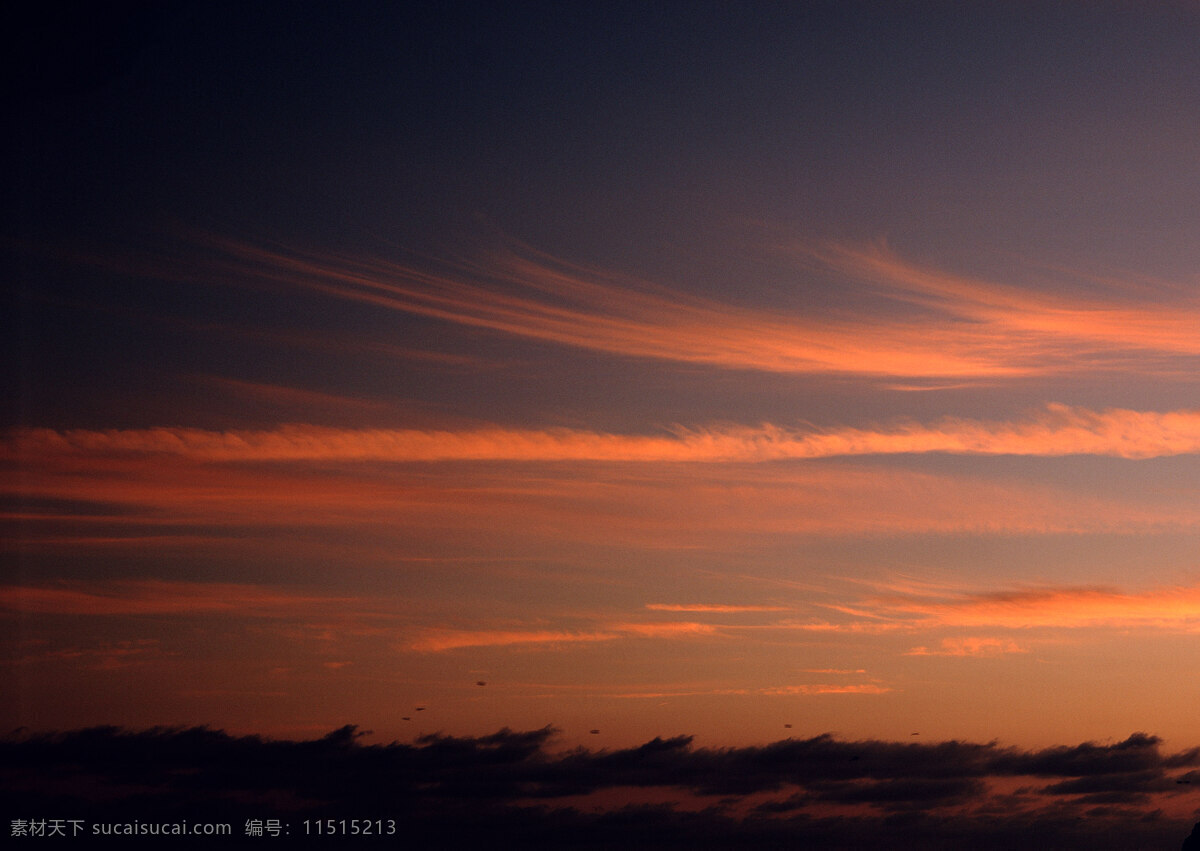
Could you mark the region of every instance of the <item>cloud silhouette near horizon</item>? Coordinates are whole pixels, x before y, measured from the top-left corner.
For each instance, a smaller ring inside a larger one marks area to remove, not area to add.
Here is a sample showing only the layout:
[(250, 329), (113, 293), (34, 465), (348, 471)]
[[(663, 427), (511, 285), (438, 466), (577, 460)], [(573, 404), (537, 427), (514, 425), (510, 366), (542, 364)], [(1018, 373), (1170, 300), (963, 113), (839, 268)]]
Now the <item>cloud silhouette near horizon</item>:
[(277, 740), (202, 727), (131, 730), (109, 726), (48, 733), (17, 730), (0, 739), (5, 792), (15, 817), (53, 812), (94, 819), (208, 817), (301, 819), (319, 813), (348, 817), (398, 819), (402, 834), (421, 843), (437, 837), (456, 841), (500, 829), (538, 845), (598, 847), (619, 839), (657, 840), (673, 848), (707, 835), (706, 848), (747, 839), (852, 844), (872, 836), (886, 847), (952, 847), (957, 840), (999, 849), (1020, 836), (1037, 837), (1059, 848), (1128, 848), (1185, 837), (1196, 802), (1190, 781), (1200, 776), (1200, 748), (1164, 754), (1159, 737), (1136, 732), (1122, 741), (1027, 749), (991, 743), (848, 741), (826, 734), (747, 747), (699, 748), (691, 736), (659, 737), (633, 748), (553, 750), (556, 728), (516, 731), (506, 728), (484, 737), (426, 734), (409, 743), (367, 744), (363, 732), (350, 724), (312, 741)]

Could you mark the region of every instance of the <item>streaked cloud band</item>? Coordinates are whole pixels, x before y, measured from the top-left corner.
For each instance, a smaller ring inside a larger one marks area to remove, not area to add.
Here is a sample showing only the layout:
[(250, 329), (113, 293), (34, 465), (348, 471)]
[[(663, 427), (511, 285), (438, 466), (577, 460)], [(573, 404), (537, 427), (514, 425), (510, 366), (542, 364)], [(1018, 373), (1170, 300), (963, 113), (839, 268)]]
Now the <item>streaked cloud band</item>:
[(678, 427), (657, 435), (631, 435), (567, 429), (517, 429), (494, 426), (461, 431), (404, 429), (349, 429), (297, 424), (270, 429), (218, 431), (189, 428), (106, 430), (21, 429), (10, 433), (7, 444), (20, 455), (70, 454), (154, 453), (212, 462), (315, 461), (443, 462), (448, 461), (747, 462), (889, 454), (948, 453), (952, 454), (1040, 456), (1092, 455), (1134, 459), (1190, 454), (1200, 451), (1200, 410), (1158, 412), (1115, 409), (1100, 411), (1052, 404), (1035, 417), (1015, 422), (945, 418), (930, 424), (907, 422), (885, 427), (794, 428), (772, 424)]

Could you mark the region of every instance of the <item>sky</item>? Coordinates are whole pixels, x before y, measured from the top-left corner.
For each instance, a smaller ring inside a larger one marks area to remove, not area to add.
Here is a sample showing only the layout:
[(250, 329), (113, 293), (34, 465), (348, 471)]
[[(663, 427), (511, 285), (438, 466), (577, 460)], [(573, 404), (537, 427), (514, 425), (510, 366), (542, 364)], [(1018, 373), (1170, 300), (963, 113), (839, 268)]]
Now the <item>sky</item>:
[[(6, 647), (0, 729), (205, 728), (232, 741), (311, 741), (354, 724), (356, 748), (497, 748), (514, 736), (542, 763), (575, 747), (598, 761), (658, 741), (695, 762), (719, 752), (753, 759), (785, 740), (880, 749), (972, 742), (1008, 766), (963, 770), (952, 789), (898, 774), (828, 777), (804, 797), (773, 780), (739, 789), (773, 814), (904, 801), (960, 808), (1033, 782), (1061, 808), (1121, 804), (1194, 822), (1200, 694), (1200, 241), (1200, 8), (1191, 2), (803, 3), (408, 4), (328, 3), (54, 5), (8, 37), (4, 102), (15, 123), (5, 142), (0, 622)], [(1110, 784), (1030, 765), (1084, 746), (1146, 757)], [(579, 795), (654, 785), (624, 779), (579, 785)]]

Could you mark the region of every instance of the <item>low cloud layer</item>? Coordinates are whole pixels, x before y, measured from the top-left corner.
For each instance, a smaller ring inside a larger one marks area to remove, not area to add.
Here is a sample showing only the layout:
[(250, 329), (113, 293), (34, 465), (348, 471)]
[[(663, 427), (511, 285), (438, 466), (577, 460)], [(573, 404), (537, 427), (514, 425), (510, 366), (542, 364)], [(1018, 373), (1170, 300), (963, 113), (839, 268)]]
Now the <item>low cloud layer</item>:
[(349, 725), (315, 741), (275, 741), (202, 728), (131, 731), (109, 727), (54, 734), (12, 733), (0, 742), (7, 799), (14, 818), (59, 815), (79, 819), (230, 818), (240, 834), (244, 818), (278, 818), (298, 828), (303, 818), (329, 815), (396, 820), (401, 838), (421, 846), (481, 840), (490, 833), (532, 846), (595, 847), (630, 841), (677, 848), (701, 841), (707, 847), (746, 847), (746, 841), (809, 843), (818, 847), (951, 848), (1011, 848), (1026, 840), (1042, 847), (1089, 848), (1174, 847), (1187, 835), (1197, 801), (1192, 782), (1200, 779), (1200, 749), (1163, 754), (1159, 738), (1137, 732), (1121, 742), (1028, 749), (964, 742), (843, 741), (827, 735), (738, 748), (698, 748), (690, 737), (657, 738), (635, 748), (555, 752), (553, 728), (467, 737), (434, 734), (409, 743), (363, 744), (361, 733)]

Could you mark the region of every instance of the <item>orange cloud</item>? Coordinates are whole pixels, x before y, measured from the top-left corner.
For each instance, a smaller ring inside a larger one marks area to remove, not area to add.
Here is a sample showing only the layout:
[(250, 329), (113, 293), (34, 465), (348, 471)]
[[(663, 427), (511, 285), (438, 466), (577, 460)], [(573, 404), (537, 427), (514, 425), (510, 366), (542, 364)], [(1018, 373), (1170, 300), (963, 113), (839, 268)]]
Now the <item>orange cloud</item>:
[(756, 605), (695, 604), (646, 604), (645, 608), (649, 610), (680, 612), (713, 613), (769, 612), (787, 611), (788, 607)]
[(939, 649), (930, 649), (924, 646), (911, 648), (905, 655), (924, 656), (994, 656), (1006, 654), (1029, 652), (1011, 639), (988, 637), (968, 637), (966, 638), (948, 638), (941, 641)]
[(336, 429), (299, 425), (267, 430), (136, 429), (126, 430), (16, 429), (0, 440), (0, 460), (22, 471), (0, 482), (0, 495), (9, 496), (5, 548), (190, 546), (214, 548), (271, 539), (279, 547), (298, 546), (297, 540), (333, 542), (337, 530), (354, 530), (356, 548), (369, 544), (393, 558), (437, 552), (459, 557), (536, 541), (559, 549), (583, 542), (651, 549), (738, 547), (751, 537), (832, 534), (1075, 532), (1186, 529), (1200, 524), (1200, 504), (1150, 493), (1067, 489), (1040, 483), (890, 468), (880, 463), (776, 463), (789, 460), (880, 452), (957, 452), (1047, 455), (1080, 452), (1135, 458), (1194, 451), (1200, 436), (1200, 412), (1089, 411), (1055, 406), (1037, 418), (1017, 423), (953, 420), (878, 429), (788, 430), (773, 426), (682, 430), (661, 436), (499, 428), (458, 431)]
[[(1091, 587), (1042, 588), (978, 593), (893, 594), (864, 601), (852, 606), (831, 605), (826, 607), (847, 614), (852, 621), (784, 624), (781, 628), (811, 631), (838, 631), (872, 633), (926, 630), (940, 628), (995, 628), (1018, 629), (1043, 628), (1150, 628), (1194, 632), (1200, 631), (1200, 585), (1159, 588), (1133, 592)], [(1026, 652), (1014, 641), (997, 637), (944, 638), (938, 650), (920, 646), (909, 651), (909, 655), (991, 655), (999, 653)]]
[(919, 616), (941, 625), (969, 626), (988, 625), (1022, 628), (1029, 627), (1138, 626), (1181, 628), (1191, 631), (1200, 629), (1200, 586), (1155, 589), (1141, 592), (1123, 592), (1111, 589), (1089, 588), (1038, 589), (973, 595), (951, 601), (895, 601), (889, 604), (892, 609)]
[(574, 267), (543, 256), (527, 258), (507, 252), (495, 256), (486, 268), (474, 266), (437, 273), (381, 261), (274, 252), (226, 242), (224, 246), (259, 278), (388, 309), (524, 337), (617, 354), (771, 372), (843, 372), (918, 375), (1008, 374), (1018, 370), (970, 353), (961, 345), (935, 348), (909, 328), (885, 334), (860, 335), (861, 326), (853, 322), (818, 321), (724, 304), (617, 275)]
[[(286, 288), (301, 287), (333, 297), (476, 328), (619, 355), (779, 373), (840, 373), (917, 378), (990, 378), (1075, 371), (1098, 357), (1113, 366), (1136, 358), (1142, 373), (1148, 368), (1145, 355), (1197, 355), (1200, 345), (1194, 330), (1200, 320), (1200, 308), (1192, 301), (1154, 307), (1054, 297), (909, 264), (883, 248), (831, 244), (802, 250), (803, 256), (861, 282), (882, 286), (882, 302), (875, 311), (816, 316), (810, 311), (781, 312), (715, 301), (630, 276), (572, 264), (529, 249), (496, 251), (483, 262), (461, 262), (435, 271), (376, 259), (269, 250), (241, 243), (214, 240), (212, 247), (225, 251), (238, 274)], [(899, 318), (893, 308), (897, 298), (918, 304), (924, 311)]]
[(691, 622), (667, 622), (665, 623), (626, 623), (614, 625), (613, 629), (630, 636), (645, 638), (673, 638), (715, 634), (718, 628), (714, 625)]
[(523, 629), (496, 629), (466, 630), (435, 628), (422, 630), (420, 636), (407, 645), (408, 649), (426, 652), (440, 652), (468, 647), (487, 647), (517, 645), (558, 645), (583, 642), (609, 641), (621, 638), (678, 638), (714, 634), (718, 629), (712, 625), (687, 622), (668, 622), (664, 623), (627, 623), (613, 624), (593, 630)]
[[(369, 540), (397, 557), (423, 554), (411, 544), (417, 537), (447, 555), (476, 555), (486, 539), (493, 554), (502, 545), (539, 540), (558, 547), (582, 541), (649, 549), (739, 546), (749, 535), (872, 534), (961, 532), (1076, 532), (1188, 528), (1200, 523), (1200, 504), (1119, 493), (1103, 495), (1010, 480), (990, 480), (864, 465), (727, 463), (702, 464), (625, 462), (528, 466), (483, 462), (413, 465), (362, 464), (357, 462), (217, 463), (167, 453), (52, 450), (61, 434), (34, 453), (31, 445), (8, 449), (23, 471), (0, 484), (0, 492), (46, 507), (36, 512), (42, 519), (13, 526), (9, 546), (56, 546), (102, 540), (109, 549), (124, 537), (177, 536), (201, 546), (229, 546), (229, 539), (271, 538), (284, 546), (294, 545), (298, 535), (314, 541), (336, 529), (355, 529), (359, 548)], [(394, 548), (399, 539), (408, 540), (407, 549)]]
[[(1088, 350), (1115, 358), (1119, 352), (1155, 352), (1189, 355), (1200, 355), (1200, 339), (1195, 330), (1200, 323), (1200, 304), (1194, 296), (1164, 304), (1151, 304), (1139, 285), (1136, 300), (1074, 298), (958, 275), (906, 261), (882, 244), (859, 246), (831, 243), (802, 252), (848, 275), (886, 285), (888, 294), (977, 324), (979, 337), (1014, 338), (1031, 350), (1040, 347), (1051, 353), (1053, 340), (1080, 356)], [(1061, 347), (1057, 357), (1070, 356)]]
[(893, 621), (871, 622), (854, 621), (846, 622), (820, 621), (810, 622), (791, 622), (773, 625), (769, 628), (807, 632), (828, 632), (870, 635), (895, 632), (901, 630), (907, 630), (911, 631), (914, 627), (911, 622)]
[(885, 694), (894, 690), (889, 687), (877, 684), (837, 684), (819, 683), (752, 688), (720, 688), (686, 689), (666, 691), (626, 692), (608, 696), (626, 699), (654, 699), (705, 696), (733, 696), (752, 695), (775, 696), (846, 694), (869, 695)]
[(826, 694), (882, 694), (894, 691), (890, 687), (874, 684), (805, 684), (780, 687), (757, 689), (757, 693), (769, 695), (803, 695)]
[(1200, 355), (1200, 338), (1194, 331), (1200, 320), (1200, 304), (1193, 296), (1180, 300), (1175, 292), (1164, 292), (1162, 305), (1147, 300), (1144, 286), (1136, 287), (1136, 299), (1073, 298), (954, 274), (903, 260), (883, 245), (856, 246), (829, 244), (804, 252), (851, 277), (883, 284), (889, 298), (906, 300), (950, 318), (974, 324), (979, 342), (993, 341), (1009, 353), (1040, 353), (1046, 371), (1070, 371), (1069, 360), (1115, 367), (1134, 361), (1142, 374), (1153, 369), (1146, 356)]
[(1132, 458), (1148, 458), (1200, 452), (1200, 410), (1153, 412), (1113, 409), (1099, 412), (1053, 404), (1032, 420), (1012, 422), (946, 418), (930, 425), (905, 423), (888, 428), (797, 429), (774, 425), (677, 428), (665, 435), (624, 435), (565, 429), (513, 429), (494, 427), (458, 431), (405, 429), (346, 429), (297, 424), (266, 430), (215, 431), (190, 428), (87, 430), (18, 429), (8, 435), (6, 452), (20, 458), (60, 454), (111, 455), (129, 453), (169, 455), (209, 462), (295, 461), (406, 462), (490, 461), (560, 462), (564, 461), (729, 463), (808, 459), (879, 454), (919, 454), (935, 452), (958, 454), (1048, 456), (1079, 454)]
[(621, 637), (617, 632), (577, 632), (561, 630), (471, 630), (427, 629), (420, 637), (407, 645), (408, 649), (424, 652), (441, 652), (469, 647), (474, 648), (519, 645), (558, 645), (567, 643), (608, 641)]

